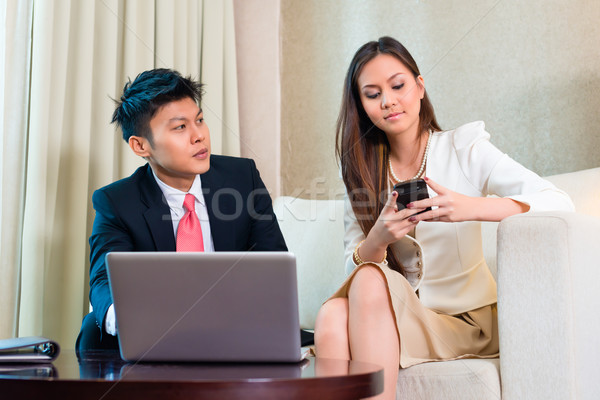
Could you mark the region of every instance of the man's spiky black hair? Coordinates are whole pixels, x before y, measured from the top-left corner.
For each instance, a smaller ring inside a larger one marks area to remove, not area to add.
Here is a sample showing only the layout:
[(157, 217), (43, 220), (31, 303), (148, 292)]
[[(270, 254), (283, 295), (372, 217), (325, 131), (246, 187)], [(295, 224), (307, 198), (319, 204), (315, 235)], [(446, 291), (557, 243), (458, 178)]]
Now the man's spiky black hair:
[(191, 98), (200, 106), (203, 92), (201, 83), (195, 81), (190, 77), (184, 77), (177, 71), (162, 68), (145, 71), (139, 74), (133, 82), (129, 81), (125, 84), (121, 98), (116, 102), (117, 106), (113, 114), (111, 122), (122, 128), (123, 138), (127, 143), (132, 135), (144, 137), (152, 144), (152, 134), (149, 123), (160, 107), (170, 102), (187, 98)]

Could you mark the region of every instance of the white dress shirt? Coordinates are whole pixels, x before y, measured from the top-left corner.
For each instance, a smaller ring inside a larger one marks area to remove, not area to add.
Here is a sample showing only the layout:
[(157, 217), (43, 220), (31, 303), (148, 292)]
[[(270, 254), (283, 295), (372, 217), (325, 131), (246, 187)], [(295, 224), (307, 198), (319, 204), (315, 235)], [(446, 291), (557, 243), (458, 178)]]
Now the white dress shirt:
[(214, 252), (214, 245), (212, 240), (211, 231), (206, 204), (202, 191), (200, 175), (196, 175), (195, 179), (189, 191), (184, 192), (169, 186), (160, 180), (153, 171), (153, 175), (165, 198), (169, 206), (173, 225), (174, 235), (176, 236), (179, 223), (186, 211), (183, 205), (185, 197), (187, 193), (194, 195), (195, 199), (195, 210), (200, 222), (201, 226), (205, 252)]
[[(214, 252), (214, 247), (206, 204), (202, 191), (200, 175), (196, 175), (193, 184), (188, 192), (183, 192), (168, 185), (161, 181), (157, 176), (154, 171), (152, 171), (155, 179), (165, 198), (170, 209), (171, 219), (173, 224), (174, 238), (176, 236), (179, 223), (186, 211), (183, 205), (185, 197), (187, 193), (194, 195), (195, 199), (195, 210), (200, 221), (205, 252)], [(116, 320), (114, 306), (112, 303), (107, 312), (105, 320), (105, 328), (106, 332), (114, 336), (117, 334)]]

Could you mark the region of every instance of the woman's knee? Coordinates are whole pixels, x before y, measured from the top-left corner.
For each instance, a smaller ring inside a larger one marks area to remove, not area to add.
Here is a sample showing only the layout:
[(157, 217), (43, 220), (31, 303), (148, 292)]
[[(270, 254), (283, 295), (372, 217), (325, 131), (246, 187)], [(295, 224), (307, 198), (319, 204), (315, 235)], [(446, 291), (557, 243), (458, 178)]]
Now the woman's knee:
[(349, 289), (349, 298), (352, 307), (358, 306), (383, 308), (389, 301), (387, 282), (381, 270), (377, 267), (368, 265), (362, 267), (356, 272)]
[(328, 301), (322, 305), (317, 315), (315, 323), (315, 336), (321, 336), (341, 330), (347, 330), (348, 316), (348, 298), (335, 298)]

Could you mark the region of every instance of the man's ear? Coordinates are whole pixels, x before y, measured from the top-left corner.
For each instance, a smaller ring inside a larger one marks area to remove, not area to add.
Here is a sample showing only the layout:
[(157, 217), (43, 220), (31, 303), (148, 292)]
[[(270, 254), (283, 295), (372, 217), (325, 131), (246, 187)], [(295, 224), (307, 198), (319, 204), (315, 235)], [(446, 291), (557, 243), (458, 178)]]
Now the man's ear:
[(147, 139), (139, 136), (135, 136), (131, 135), (128, 141), (129, 146), (135, 154), (141, 157), (147, 157), (151, 155), (150, 151), (150, 145)]

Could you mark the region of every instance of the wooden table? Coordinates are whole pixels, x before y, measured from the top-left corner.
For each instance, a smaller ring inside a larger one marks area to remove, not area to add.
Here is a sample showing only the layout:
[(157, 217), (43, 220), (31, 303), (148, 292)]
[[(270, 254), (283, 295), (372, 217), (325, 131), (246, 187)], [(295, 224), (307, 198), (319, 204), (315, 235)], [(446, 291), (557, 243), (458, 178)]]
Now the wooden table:
[(383, 391), (383, 371), (381, 367), (366, 363), (309, 357), (300, 364), (215, 364), (185, 363), (181, 364), (151, 363), (129, 363), (122, 361), (118, 353), (113, 351), (88, 352), (78, 359), (74, 351), (65, 349), (51, 365), (18, 365), (0, 364), (0, 398), (5, 399), (92, 399), (96, 400), (123, 399), (265, 399), (355, 399), (373, 396)]

